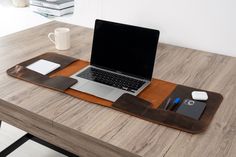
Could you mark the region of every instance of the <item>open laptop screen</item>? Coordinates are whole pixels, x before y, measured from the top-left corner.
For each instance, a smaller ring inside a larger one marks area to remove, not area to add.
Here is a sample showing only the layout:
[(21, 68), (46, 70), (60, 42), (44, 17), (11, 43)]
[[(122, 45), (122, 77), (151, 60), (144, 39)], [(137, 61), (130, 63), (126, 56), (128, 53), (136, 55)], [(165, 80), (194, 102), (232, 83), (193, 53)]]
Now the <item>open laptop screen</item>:
[(93, 41), (91, 61), (91, 65), (97, 66), (103, 68), (118, 72), (120, 73), (127, 74), (141, 78), (151, 80), (152, 76), (153, 68), (155, 60), (156, 51), (159, 37), (159, 31), (157, 30), (150, 29), (133, 26), (100, 20), (96, 20)]

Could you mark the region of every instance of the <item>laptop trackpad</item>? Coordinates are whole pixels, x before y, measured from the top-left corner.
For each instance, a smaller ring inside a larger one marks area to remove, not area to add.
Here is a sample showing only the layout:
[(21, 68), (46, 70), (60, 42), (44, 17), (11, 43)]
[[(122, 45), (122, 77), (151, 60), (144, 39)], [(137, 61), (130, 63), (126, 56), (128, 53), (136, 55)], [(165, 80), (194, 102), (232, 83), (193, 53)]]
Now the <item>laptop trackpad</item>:
[(84, 85), (80, 87), (80, 90), (84, 92), (89, 93), (96, 96), (103, 97), (104, 97), (111, 93), (114, 89), (112, 88), (101, 85), (100, 84), (89, 81), (88, 82), (84, 84)]

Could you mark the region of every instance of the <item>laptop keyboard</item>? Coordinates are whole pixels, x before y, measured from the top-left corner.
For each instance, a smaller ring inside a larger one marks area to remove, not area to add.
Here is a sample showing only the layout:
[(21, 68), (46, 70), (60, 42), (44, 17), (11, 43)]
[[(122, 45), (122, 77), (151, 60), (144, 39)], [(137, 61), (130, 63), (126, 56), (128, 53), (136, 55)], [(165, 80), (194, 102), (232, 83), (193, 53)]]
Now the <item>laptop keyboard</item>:
[(134, 92), (140, 88), (145, 82), (143, 81), (138, 80), (124, 76), (123, 76), (105, 71), (98, 69), (90, 67), (84, 71), (76, 76), (86, 79), (104, 84), (118, 88), (122, 89), (127, 91)]

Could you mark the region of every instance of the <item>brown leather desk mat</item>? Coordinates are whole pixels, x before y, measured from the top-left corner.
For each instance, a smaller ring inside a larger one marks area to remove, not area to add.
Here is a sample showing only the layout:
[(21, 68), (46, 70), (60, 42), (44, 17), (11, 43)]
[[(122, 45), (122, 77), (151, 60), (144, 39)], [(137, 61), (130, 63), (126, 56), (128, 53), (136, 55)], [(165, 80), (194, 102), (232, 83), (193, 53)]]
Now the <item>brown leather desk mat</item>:
[[(143, 119), (159, 124), (167, 125), (167, 126), (193, 133), (197, 133), (202, 131), (206, 129), (218, 108), (223, 98), (220, 94), (209, 92), (209, 98), (206, 109), (200, 120), (195, 120), (176, 113), (172, 111), (167, 111), (162, 109), (165, 102), (169, 96), (174, 97), (186, 98), (190, 98), (190, 94), (192, 90), (198, 90), (196, 89), (187, 87), (156, 79), (152, 79), (151, 84), (136, 97), (131, 98), (134, 102), (141, 102), (134, 105), (127, 105), (125, 108), (124, 106), (127, 97), (122, 97), (122, 101), (118, 101), (113, 104), (112, 102), (84, 93), (69, 88), (78, 81), (69, 77), (76, 72), (83, 68), (89, 64), (89, 62), (84, 61), (73, 58), (55, 53), (51, 53), (49, 52), (29, 60), (21, 63), (7, 70), (8, 75), (26, 81), (42, 86), (63, 92), (75, 97), (94, 103), (113, 108), (130, 114)], [(57, 63), (61, 65), (61, 67), (55, 71), (47, 75), (43, 75), (25, 68), (27, 66), (40, 59), (45, 59)], [(150, 104), (147, 110), (140, 115), (138, 112), (139, 105), (144, 103), (146, 101)], [(133, 99), (137, 97), (137, 101)]]
[[(160, 80), (156, 79), (153, 79), (151, 84), (142, 92), (137, 96), (148, 101), (151, 103), (153, 108), (157, 108), (165, 99), (168, 95), (170, 95), (175, 88), (176, 86), (175, 84)], [(105, 106), (110, 107), (112, 106), (112, 102), (88, 94), (71, 89), (68, 89), (64, 91), (64, 92), (75, 97), (94, 103), (100, 104)], [(51, 75), (50, 77), (57, 76), (70, 76), (90, 64), (88, 62), (80, 60), (77, 60), (69, 66), (60, 71), (57, 72)]]
[(61, 65), (56, 71), (59, 71), (63, 69), (69, 65), (73, 62), (77, 60), (77, 59), (70, 57), (49, 52), (26, 61), (19, 64), (7, 70), (7, 74), (13, 77), (35, 84), (49, 88), (63, 92), (70, 87), (76, 83), (77, 83), (77, 80), (70, 78), (62, 76), (60, 76), (54, 77), (49, 79), (49, 76), (40, 74), (40, 73), (35, 72), (28, 69), (25, 67), (27, 66), (37, 61), (37, 60), (44, 59), (57, 63)]
[(154, 108), (150, 107), (148, 103), (143, 100), (139, 100), (139, 98), (126, 94), (120, 97), (113, 105), (114, 108), (123, 112), (125, 112), (132, 115), (152, 122), (174, 128), (194, 134), (202, 132), (206, 130), (223, 99), (222, 95), (214, 92), (207, 91), (209, 97), (206, 103), (207, 104), (205, 109), (199, 120), (196, 120), (183, 115), (177, 113), (173, 111), (165, 110), (163, 109), (169, 97), (173, 98), (177, 98), (178, 97), (182, 99), (180, 100), (188, 99), (186, 98), (191, 99), (191, 92), (199, 89), (184, 86), (180, 85), (177, 85), (175, 89), (157, 109), (152, 109)]

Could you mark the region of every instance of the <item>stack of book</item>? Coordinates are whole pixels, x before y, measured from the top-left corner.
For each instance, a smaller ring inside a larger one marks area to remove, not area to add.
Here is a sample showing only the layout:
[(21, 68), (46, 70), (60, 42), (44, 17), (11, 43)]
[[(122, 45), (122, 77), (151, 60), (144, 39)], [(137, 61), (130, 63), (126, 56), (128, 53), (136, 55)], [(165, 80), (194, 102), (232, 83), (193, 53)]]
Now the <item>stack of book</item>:
[(73, 13), (74, 9), (74, 0), (57, 0), (53, 1), (45, 0), (30, 0), (30, 7), (33, 11), (43, 15), (61, 16), (66, 14), (70, 14)]

